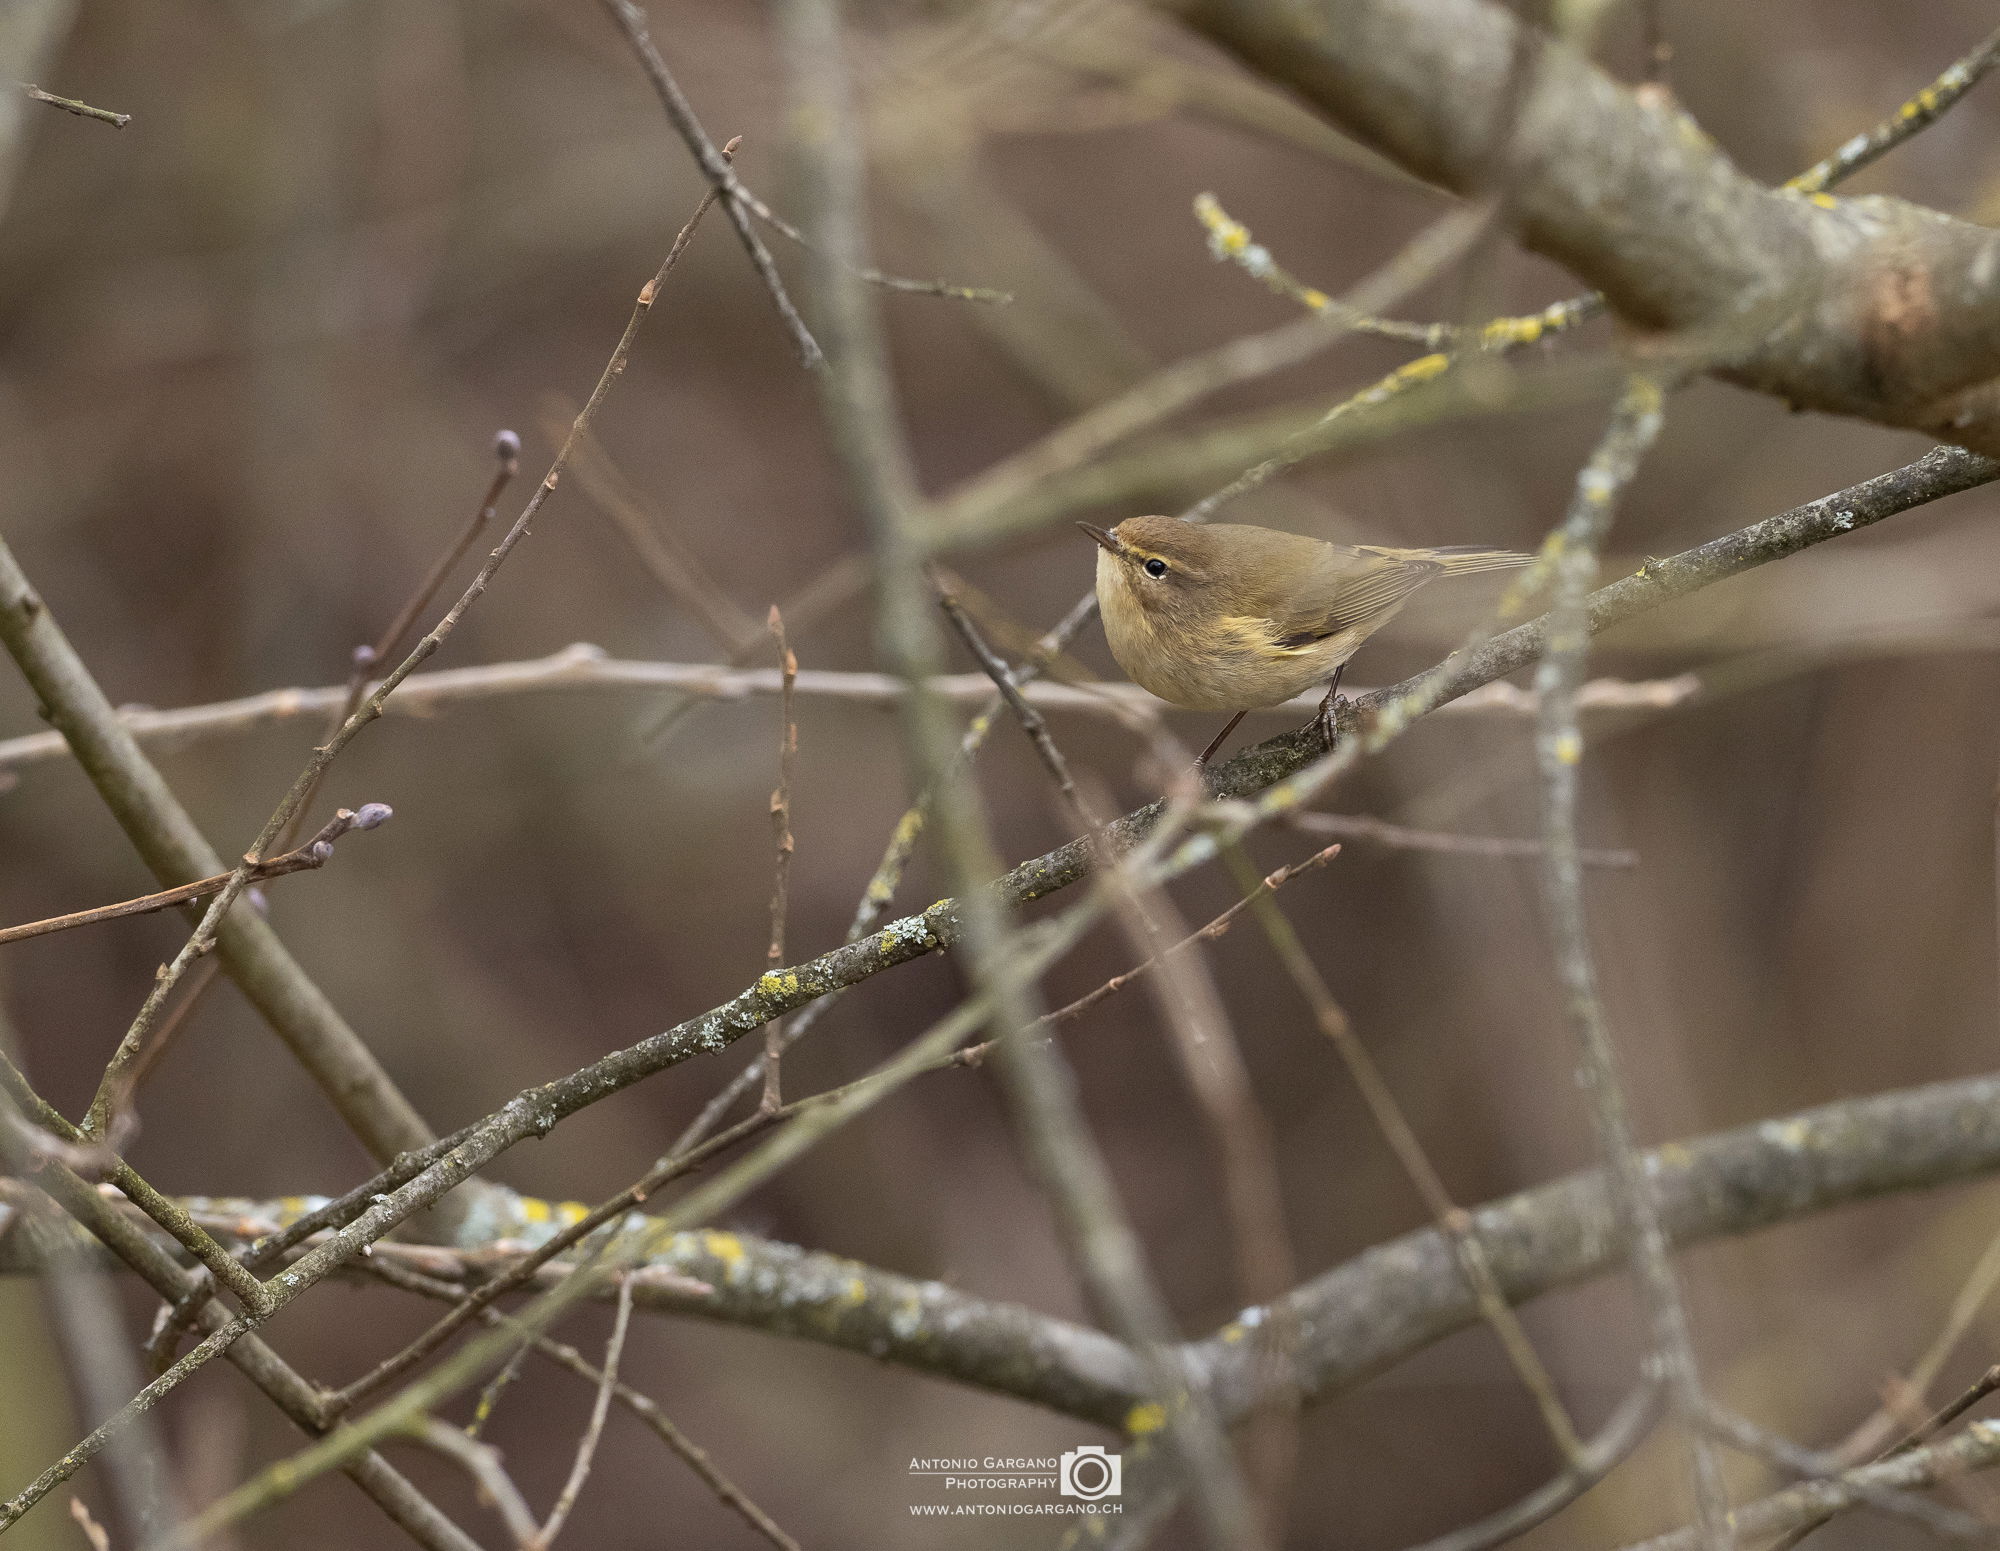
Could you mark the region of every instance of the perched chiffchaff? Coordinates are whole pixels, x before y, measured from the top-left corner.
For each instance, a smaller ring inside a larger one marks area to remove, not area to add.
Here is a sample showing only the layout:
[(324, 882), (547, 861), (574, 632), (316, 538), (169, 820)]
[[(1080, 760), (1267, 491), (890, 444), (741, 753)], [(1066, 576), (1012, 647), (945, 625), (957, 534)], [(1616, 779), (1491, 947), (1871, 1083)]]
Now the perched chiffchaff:
[(1320, 717), (1330, 744), (1335, 690), (1344, 665), (1364, 641), (1392, 618), (1415, 589), (1436, 577), (1518, 567), (1533, 560), (1528, 554), (1475, 547), (1405, 548), (1342, 545), (1252, 525), (1194, 525), (1163, 515), (1127, 518), (1111, 530), (1078, 524), (1099, 546), (1094, 584), (1110, 649), (1123, 671), (1152, 694), (1183, 708), (1236, 713), (1200, 759), (1205, 763), (1247, 710), (1273, 706), (1320, 685), (1328, 685)]

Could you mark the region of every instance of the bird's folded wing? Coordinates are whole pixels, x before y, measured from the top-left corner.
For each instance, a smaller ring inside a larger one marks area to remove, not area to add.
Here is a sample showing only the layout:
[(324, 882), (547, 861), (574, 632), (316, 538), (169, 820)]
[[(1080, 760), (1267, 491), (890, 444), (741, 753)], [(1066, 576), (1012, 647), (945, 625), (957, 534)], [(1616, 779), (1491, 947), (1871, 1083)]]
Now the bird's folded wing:
[(1274, 611), (1274, 645), (1290, 650), (1358, 626), (1366, 626), (1400, 605), (1417, 587), (1439, 575), (1444, 568), (1439, 563), (1411, 553), (1371, 549), (1347, 549), (1331, 545), (1306, 576), (1299, 578), (1280, 609)]

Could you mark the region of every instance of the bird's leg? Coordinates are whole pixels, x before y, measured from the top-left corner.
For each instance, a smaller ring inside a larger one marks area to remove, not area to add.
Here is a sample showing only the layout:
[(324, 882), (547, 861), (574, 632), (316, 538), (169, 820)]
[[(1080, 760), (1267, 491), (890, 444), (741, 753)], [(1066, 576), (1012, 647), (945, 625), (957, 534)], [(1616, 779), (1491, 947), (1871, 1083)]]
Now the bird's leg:
[(1336, 696), (1345, 665), (1344, 661), (1336, 669), (1315, 719), (1315, 723), (1321, 731), (1325, 744), (1329, 751), (1333, 748), (1336, 738), (1336, 707), (1344, 702)]
[(1195, 763), (1196, 770), (1202, 769), (1243, 719), (1248, 711), (1238, 711), (1215, 737), (1197, 759)]

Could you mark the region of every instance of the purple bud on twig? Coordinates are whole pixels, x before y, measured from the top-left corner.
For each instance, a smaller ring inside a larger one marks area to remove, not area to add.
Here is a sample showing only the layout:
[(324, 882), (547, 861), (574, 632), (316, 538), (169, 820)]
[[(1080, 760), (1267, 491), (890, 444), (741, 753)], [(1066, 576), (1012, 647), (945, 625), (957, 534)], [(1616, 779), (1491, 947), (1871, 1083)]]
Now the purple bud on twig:
[(355, 830), (366, 830), (378, 827), (393, 816), (393, 808), (388, 804), (376, 802), (363, 805), (360, 809), (355, 811), (349, 827)]
[(496, 434), (493, 444), (494, 455), (502, 462), (511, 464), (519, 457), (522, 445), (519, 435), (510, 429), (503, 429)]
[(376, 651), (372, 645), (364, 643), (355, 647), (351, 655), (352, 665), (358, 669), (365, 669), (372, 666), (376, 660)]
[(309, 852), (318, 864), (323, 865), (331, 859), (334, 851), (333, 842), (326, 840), (321, 840), (312, 844)]

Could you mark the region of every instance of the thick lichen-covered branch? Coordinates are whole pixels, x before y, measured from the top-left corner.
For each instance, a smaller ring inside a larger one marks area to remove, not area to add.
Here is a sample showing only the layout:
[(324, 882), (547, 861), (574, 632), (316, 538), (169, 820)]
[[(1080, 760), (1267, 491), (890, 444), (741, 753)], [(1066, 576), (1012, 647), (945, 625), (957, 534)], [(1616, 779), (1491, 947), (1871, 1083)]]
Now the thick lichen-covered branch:
[[(636, 1276), (637, 1303), (658, 1312), (701, 1317), (861, 1354), (924, 1374), (1017, 1398), (1108, 1427), (1144, 1429), (1146, 1386), (1135, 1354), (1111, 1336), (1027, 1308), (745, 1233), (696, 1229), (658, 1243)], [(1787, 1222), (1888, 1193), (1933, 1187), (2000, 1171), (2000, 1073), (1845, 1101), (1658, 1148), (1643, 1155), (1670, 1242), (1679, 1248)], [(1426, 1227), (1381, 1244), (1303, 1284), (1285, 1299), (1301, 1333), (1296, 1384), (1306, 1404), (1325, 1401), (1480, 1319), (1449, 1236)], [(1604, 1172), (1591, 1169), (1474, 1209), (1471, 1223), (1503, 1293), (1514, 1305), (1618, 1269), (1624, 1254)], [(503, 1265), (506, 1244), (531, 1244), (584, 1210), (495, 1190), (460, 1225), (450, 1246), (381, 1246), (430, 1274), (477, 1281)], [(1244, 1335), (1272, 1315), (1256, 1308), (1184, 1349), (1190, 1371), (1202, 1377), (1227, 1415), (1241, 1416), (1253, 1405), (1271, 1370)], [(267, 1202), (194, 1197), (183, 1204), (218, 1237), (251, 1241), (319, 1204), (313, 1197)], [(0, 1274), (35, 1269), (35, 1235), (0, 1233)], [(651, 1219), (635, 1213), (623, 1232), (651, 1234)]]
[[(1729, 343), (1716, 373), (1794, 404), (1915, 429), (1986, 451), (2000, 451), (2000, 234), (1893, 197), (1852, 198), (1769, 188), (1746, 176), (1664, 92), (1627, 89), (1566, 44), (1523, 32), (1511, 11), (1488, 0), (1322, 0), (1198, 0), (1184, 13), (1191, 24), (1265, 77), (1288, 86), (1341, 128), (1412, 173), (1464, 194), (1503, 187), (1524, 241), (1602, 292), (1614, 313), (1642, 330), (1705, 331)], [(1512, 114), (1517, 128), (1497, 150), (1494, 129)], [(1512, 81), (1528, 82), (1514, 104)]]

